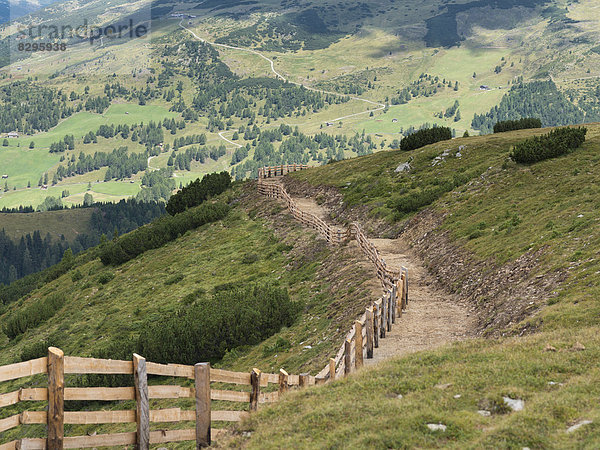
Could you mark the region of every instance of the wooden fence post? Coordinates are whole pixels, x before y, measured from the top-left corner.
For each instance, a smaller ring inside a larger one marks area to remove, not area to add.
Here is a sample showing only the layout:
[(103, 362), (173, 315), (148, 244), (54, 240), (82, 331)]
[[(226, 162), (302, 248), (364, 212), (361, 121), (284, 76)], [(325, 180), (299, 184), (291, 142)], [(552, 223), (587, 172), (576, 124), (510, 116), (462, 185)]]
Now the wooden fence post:
[(133, 353), (133, 365), (135, 392), (137, 406), (136, 411), (137, 435), (137, 449), (141, 450), (145, 450), (149, 449), (150, 426), (149, 421), (149, 402), (147, 378), (146, 362), (145, 358)]
[(387, 304), (385, 296), (383, 296), (381, 300), (382, 300), (381, 305), (382, 306), (381, 313), (381, 318), (380, 335), (381, 339), (386, 337), (387, 323)]
[(279, 376), (279, 396), (280, 396), (285, 393), (289, 390), (289, 386), (288, 381), (289, 376), (287, 372), (283, 369), (280, 369)]
[(347, 339), (346, 340), (344, 346), (344, 359), (345, 363), (344, 374), (346, 376), (351, 373), (351, 341)]
[(373, 311), (371, 308), (367, 308), (366, 311), (366, 353), (367, 359), (373, 359), (373, 339), (374, 341), (373, 332)]
[(392, 288), (391, 299), (391, 317), (392, 323), (395, 323), (396, 321), (397, 299), (397, 291), (396, 284), (394, 283)]
[(210, 376), (210, 363), (199, 363), (194, 366), (195, 384), (196, 414), (196, 449), (211, 446), (211, 399)]
[(387, 299), (388, 305), (387, 330), (389, 332), (391, 332), (392, 328), (392, 316), (393, 312), (392, 299), (392, 294), (391, 290), (389, 291), (388, 292), (388, 297)]
[(48, 431), (47, 446), (49, 450), (62, 450), (64, 439), (64, 354), (62, 350), (51, 346), (48, 350), (48, 408), (47, 419)]
[(408, 271), (405, 271), (405, 302), (407, 306), (409, 301), (408, 294), (409, 290), (408, 283)]
[(336, 363), (335, 359), (331, 358), (330, 357), (329, 364), (329, 375), (330, 373), (329, 379), (330, 381), (334, 381), (336, 377)]
[(374, 330), (373, 331), (374, 337), (373, 335), (374, 348), (378, 348), (379, 346), (380, 328), (380, 321), (379, 319), (380, 309), (376, 303), (374, 303), (373, 306), (373, 326)]
[(402, 274), (401, 277), (398, 281), (398, 304), (397, 317), (402, 319), (404, 303), (403, 297), (404, 295), (403, 283)]
[(355, 323), (355, 365), (357, 369), (363, 366), (363, 337), (362, 333), (363, 331), (363, 327), (361, 322), (357, 320)]
[(250, 411), (257, 411), (260, 394), (260, 389), (261, 371), (255, 367), (251, 373), (251, 382), (252, 390), (250, 398)]
[(310, 377), (309, 373), (304, 373), (299, 375), (299, 387), (302, 388), (307, 388), (309, 385), (309, 377)]

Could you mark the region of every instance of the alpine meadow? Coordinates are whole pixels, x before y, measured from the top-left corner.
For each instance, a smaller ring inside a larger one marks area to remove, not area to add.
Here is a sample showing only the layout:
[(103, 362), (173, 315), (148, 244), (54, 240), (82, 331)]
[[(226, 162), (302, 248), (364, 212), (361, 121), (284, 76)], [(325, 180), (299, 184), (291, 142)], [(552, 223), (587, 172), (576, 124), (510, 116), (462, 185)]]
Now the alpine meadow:
[(600, 7), (596, 0), (138, 0), (18, 0), (0, 6), (0, 450), (85, 448), (410, 449), (600, 449)]

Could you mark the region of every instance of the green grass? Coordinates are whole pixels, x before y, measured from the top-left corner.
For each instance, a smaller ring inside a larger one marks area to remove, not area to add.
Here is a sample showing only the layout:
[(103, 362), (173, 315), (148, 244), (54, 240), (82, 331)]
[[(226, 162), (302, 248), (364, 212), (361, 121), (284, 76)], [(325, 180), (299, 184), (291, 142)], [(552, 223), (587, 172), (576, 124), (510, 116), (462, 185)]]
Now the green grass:
[(151, 121), (159, 121), (164, 119), (177, 117), (176, 113), (169, 112), (163, 105), (141, 105), (130, 103), (112, 103), (103, 115), (84, 111), (75, 114), (59, 123), (58, 125), (47, 132), (9, 140), (12, 146), (19, 144), (22, 148), (27, 148), (32, 140), (37, 148), (49, 148), (50, 144), (61, 140), (66, 135), (74, 135), (77, 141), (90, 131), (96, 132), (101, 125), (122, 124), (147, 123)]
[[(576, 331), (565, 330), (522, 338), (505, 339), (499, 342), (480, 340), (457, 344), (435, 351), (424, 352), (388, 362), (322, 388), (312, 388), (288, 395), (286, 399), (260, 412), (238, 428), (251, 433), (251, 438), (238, 438), (227, 445), (233, 446), (245, 441), (245, 448), (522, 448), (594, 448), (600, 438), (600, 410), (595, 400), (600, 394), (598, 361), (600, 357), (597, 328), (587, 328)], [(518, 412), (505, 411), (503, 396), (525, 400), (525, 410)], [(593, 420), (594, 424), (585, 426), (570, 435), (565, 432), (568, 427), (582, 419)], [(569, 349), (580, 339), (588, 348), (580, 353)], [(446, 424), (446, 432), (428, 430), (427, 424)], [(499, 410), (488, 417), (481, 416), (477, 410), (494, 410), (493, 404), (500, 406)], [(559, 352), (544, 352), (544, 346), (549, 343), (558, 348)], [(445, 390), (434, 386), (450, 384)]]

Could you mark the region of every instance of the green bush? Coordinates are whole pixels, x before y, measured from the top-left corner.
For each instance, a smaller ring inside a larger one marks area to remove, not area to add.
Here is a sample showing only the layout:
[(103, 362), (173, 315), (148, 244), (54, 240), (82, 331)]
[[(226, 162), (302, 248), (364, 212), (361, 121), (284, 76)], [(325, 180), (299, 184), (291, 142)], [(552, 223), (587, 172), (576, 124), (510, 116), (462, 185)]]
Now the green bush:
[(182, 274), (175, 274), (167, 279), (166, 281), (165, 279), (164, 285), (167, 286), (171, 285), (176, 284), (183, 280), (186, 277)]
[(98, 278), (98, 282), (103, 285), (106, 284), (115, 278), (115, 274), (111, 272), (104, 272), (106, 273), (102, 273)]
[(229, 213), (229, 206), (222, 203), (206, 204), (188, 210), (175, 216), (164, 216), (147, 225), (117, 239), (106, 243), (101, 250), (100, 259), (104, 265), (118, 265), (128, 261), (151, 249), (159, 248), (167, 243), (176, 239), (187, 231), (197, 228), (205, 224), (214, 222), (222, 219)]
[(588, 128), (582, 127), (577, 128), (562, 128), (556, 129), (545, 135), (528, 139), (516, 145), (510, 156), (515, 162), (525, 164), (531, 164), (548, 159), (560, 156), (569, 153), (575, 149), (581, 147), (585, 141)]
[(173, 216), (179, 214), (192, 207), (200, 205), (209, 198), (221, 194), (231, 187), (231, 177), (229, 173), (225, 172), (204, 175), (203, 180), (198, 179), (182, 189), (176, 194), (171, 197), (166, 207), (167, 212)]
[(83, 279), (83, 275), (81, 273), (77, 268), (76, 270), (72, 272), (71, 277), (72, 281), (75, 282), (79, 281), (79, 280)]
[(64, 297), (57, 295), (52, 295), (42, 299), (38, 300), (27, 307), (21, 308), (14, 312), (7, 320), (3, 328), (4, 333), (12, 340), (29, 329), (35, 328), (53, 316), (63, 305), (65, 300)]
[(533, 129), (542, 127), (542, 121), (537, 118), (522, 118), (518, 120), (512, 120), (500, 121), (495, 124), (493, 129), (494, 133), (498, 133), (511, 131), (525, 129)]
[(400, 150), (407, 151), (416, 149), (427, 145), (446, 140), (452, 139), (452, 132), (450, 128), (446, 127), (436, 127), (432, 128), (428, 128), (420, 130), (402, 139), (400, 146)]
[(432, 186), (429, 186), (422, 190), (411, 191), (400, 196), (388, 202), (388, 207), (395, 209), (402, 215), (408, 214), (417, 211), (421, 208), (430, 205), (446, 193), (451, 191), (457, 187), (466, 184), (470, 179), (469, 175), (457, 174), (451, 178), (435, 181)]
[(219, 361), (227, 351), (246, 345), (255, 345), (276, 333), (283, 327), (292, 325), (300, 309), (298, 305), (290, 300), (287, 290), (269, 285), (255, 285), (247, 287), (236, 287), (216, 292), (209, 298), (203, 295), (191, 305), (181, 309), (177, 314), (165, 317), (161, 320), (150, 320), (142, 326), (138, 346), (138, 352), (151, 361), (190, 364), (209, 361), (214, 362)]

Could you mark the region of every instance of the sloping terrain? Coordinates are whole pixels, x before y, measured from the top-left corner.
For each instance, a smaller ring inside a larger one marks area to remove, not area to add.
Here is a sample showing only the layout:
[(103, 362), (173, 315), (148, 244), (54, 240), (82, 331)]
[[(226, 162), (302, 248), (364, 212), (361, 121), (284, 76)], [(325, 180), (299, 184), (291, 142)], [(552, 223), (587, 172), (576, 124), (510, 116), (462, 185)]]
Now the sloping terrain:
[[(251, 448), (308, 447), (320, 446), (464, 448), (593, 448), (600, 439), (598, 397), (599, 369), (598, 304), (595, 298), (600, 282), (597, 256), (598, 214), (599, 126), (591, 125), (585, 146), (566, 156), (528, 166), (516, 165), (506, 159), (512, 144), (540, 131), (524, 131), (441, 143), (407, 153), (389, 152), (338, 163), (289, 177), (287, 188), (318, 196), (332, 207), (338, 221), (371, 217), (372, 233), (405, 238), (443, 288), (466, 299), (477, 314), (479, 332), (490, 337), (456, 343), (442, 348), (395, 359), (328, 386), (294, 394), (252, 418), (238, 429), (248, 433), (231, 437), (234, 443)], [(407, 191), (414, 195), (457, 171), (458, 164), (473, 176), (449, 192), (442, 193), (424, 211), (399, 212), (397, 195)], [(409, 173), (394, 173), (397, 166), (412, 159)], [(524, 409), (512, 411), (510, 400), (523, 400)], [(448, 156), (447, 150), (459, 150), (462, 156)]]
[(188, 233), (164, 247), (147, 252), (134, 260), (117, 267), (104, 266), (97, 258), (89, 261), (88, 252), (81, 255), (71, 271), (15, 303), (7, 305), (0, 321), (4, 325), (14, 313), (51, 296), (58, 296), (65, 300), (51, 318), (11, 340), (2, 334), (0, 340), (2, 351), (0, 363), (17, 362), (22, 356), (33, 357), (31, 352), (48, 344), (59, 346), (68, 354), (85, 356), (96, 354), (140, 333), (140, 328), (150, 317), (168, 317), (187, 304), (189, 295), (200, 295), (231, 284), (274, 283), (288, 289), (292, 299), (302, 305), (302, 316), (293, 327), (283, 331), (256, 348), (231, 349), (223, 364), (229, 367), (243, 367), (258, 366), (275, 370), (284, 367), (296, 373), (321, 368), (337, 348), (345, 331), (371, 299), (369, 288), (363, 286), (372, 276), (370, 267), (357, 262), (359, 251), (352, 248), (330, 248), (315, 234), (298, 226), (279, 205), (259, 197), (250, 183), (229, 197), (235, 207), (225, 220)]
[[(413, 253), (404, 239), (401, 237), (396, 239), (369, 239), (391, 270), (399, 271), (403, 267), (408, 268), (410, 289), (410, 306), (385, 338), (380, 340), (378, 350), (374, 354), (374, 358), (365, 360), (366, 364), (375, 364), (393, 357), (424, 350), (432, 349), (457, 340), (466, 340), (476, 333), (476, 318), (468, 304), (456, 295), (452, 295), (437, 287), (421, 263), (420, 258)], [(334, 225), (328, 210), (310, 197), (293, 197), (296, 204), (303, 212), (311, 213)], [(381, 296), (381, 284), (375, 276), (371, 283), (373, 299)], [(348, 246), (357, 246), (352, 240)]]

